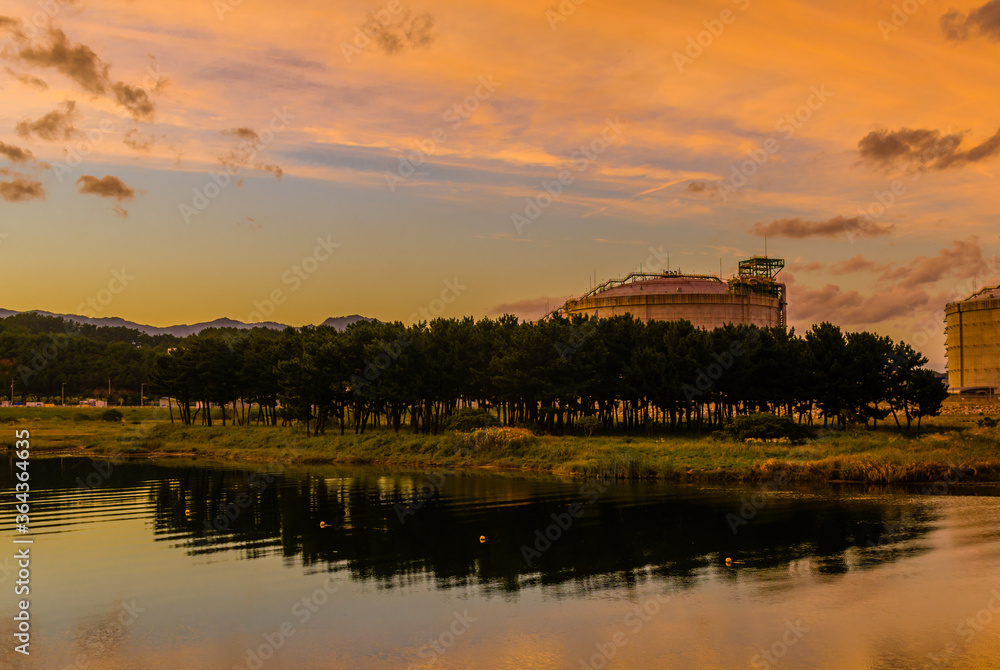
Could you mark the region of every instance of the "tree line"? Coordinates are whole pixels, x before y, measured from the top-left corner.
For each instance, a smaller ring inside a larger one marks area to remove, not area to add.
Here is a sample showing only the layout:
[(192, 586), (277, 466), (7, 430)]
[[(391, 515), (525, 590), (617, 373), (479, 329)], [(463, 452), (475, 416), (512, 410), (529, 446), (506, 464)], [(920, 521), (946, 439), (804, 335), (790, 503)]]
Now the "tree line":
[(64, 388), (68, 402), (89, 396), (108, 399), (108, 379), (113, 381), (113, 399), (115, 403), (138, 404), (143, 382), (148, 383), (155, 366), (156, 355), (179, 343), (180, 339), (170, 335), (148, 335), (137, 330), (121, 326), (111, 327), (80, 324), (57, 317), (28, 312), (0, 319), (0, 388), (7, 386), (8, 393), (0, 392), (0, 396), (22, 402), (30, 401), (61, 402)]
[(412, 325), (362, 320), (340, 331), (324, 326), (269, 330), (210, 329), (189, 337), (149, 336), (127, 329), (83, 327), (49, 317), (20, 315), (0, 321), (0, 371), (9, 371), (22, 398), (58, 398), (61, 387), (104, 397), (109, 376), (122, 399), (136, 400), (142, 382), (148, 395), (171, 397), (170, 418), (188, 424), (274, 425), (296, 423), (309, 435), (334, 431), (362, 433), (376, 427), (436, 434), (455, 413), (470, 407), (491, 414), (497, 422), (552, 433), (599, 428), (635, 432), (715, 428), (740, 415), (767, 412), (808, 423), (821, 416), (823, 423), (876, 425), (890, 416), (900, 426), (937, 413), (948, 392), (935, 374), (923, 367), (928, 359), (905, 343), (865, 331), (846, 333), (831, 323), (815, 325), (801, 337), (791, 329), (728, 325), (707, 332), (685, 321), (643, 323), (627, 315), (598, 320), (580, 316), (525, 323), (510, 315), (494, 319), (437, 319)]

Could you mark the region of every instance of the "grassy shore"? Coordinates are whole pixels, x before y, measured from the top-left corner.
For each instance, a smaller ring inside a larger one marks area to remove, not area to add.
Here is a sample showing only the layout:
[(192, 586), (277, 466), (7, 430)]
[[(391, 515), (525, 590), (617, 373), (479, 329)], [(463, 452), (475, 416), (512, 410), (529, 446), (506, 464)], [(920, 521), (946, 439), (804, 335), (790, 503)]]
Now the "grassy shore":
[(306, 438), (301, 428), (242, 426), (184, 426), (170, 423), (166, 410), (125, 408), (123, 422), (102, 422), (99, 409), (55, 408), (1, 408), (0, 413), (0, 443), (13, 447), (15, 430), (30, 430), (33, 458), (74, 455), (107, 458), (191, 457), (207, 461), (377, 464), (412, 467), (487, 468), (579, 475), (610, 474), (616, 477), (703, 481), (767, 481), (784, 471), (792, 481), (856, 481), (876, 483), (942, 482), (1000, 482), (1000, 428), (978, 428), (979, 415), (953, 413), (927, 420), (920, 429), (902, 430), (889, 425), (872, 430), (821, 431), (819, 437), (799, 445), (777, 442), (739, 442), (702, 434), (683, 433), (648, 436), (535, 436), (513, 429), (491, 429), (482, 433), (445, 433), (434, 437), (384, 429), (342, 436), (333, 431), (325, 436)]
[(306, 438), (300, 428), (244, 426), (184, 426), (170, 422), (166, 410), (124, 408), (124, 421), (108, 422), (100, 420), (101, 410), (69, 408), (3, 408), (0, 412), (0, 443), (13, 447), (15, 430), (29, 429), (34, 457), (77, 455), (104, 458), (186, 457), (209, 461), (378, 464), (410, 467), (487, 468), (579, 475), (610, 474), (617, 477), (704, 481), (766, 481), (783, 472), (795, 481), (856, 481), (878, 483), (934, 482), (1000, 482), (1000, 428), (977, 427), (978, 414), (951, 413), (926, 421), (920, 429), (903, 430), (887, 425), (874, 430), (821, 431), (819, 438), (796, 445), (779, 442), (741, 442), (688, 433), (647, 436), (534, 436), (524, 431), (504, 429), (472, 434), (413, 435), (405, 430), (397, 434), (385, 429), (341, 436), (334, 431), (325, 436)]

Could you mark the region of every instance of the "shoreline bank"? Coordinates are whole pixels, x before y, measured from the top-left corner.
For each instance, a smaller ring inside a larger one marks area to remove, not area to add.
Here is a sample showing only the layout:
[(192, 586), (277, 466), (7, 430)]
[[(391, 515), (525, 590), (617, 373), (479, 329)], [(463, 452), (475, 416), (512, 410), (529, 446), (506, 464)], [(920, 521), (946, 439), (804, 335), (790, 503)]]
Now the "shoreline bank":
[(33, 459), (80, 456), (98, 459), (137, 460), (155, 458), (180, 458), (248, 465), (275, 463), (299, 465), (325, 464), (536, 473), (570, 477), (607, 476), (622, 479), (649, 479), (690, 482), (767, 482), (781, 476), (793, 483), (935, 484), (1000, 483), (1000, 430), (978, 427), (974, 416), (937, 417), (918, 431), (894, 429), (827, 431), (817, 438), (797, 444), (785, 442), (738, 442), (705, 434), (679, 433), (646, 437), (622, 435), (568, 436), (536, 436), (523, 429), (497, 428), (469, 433), (416, 434), (379, 429), (361, 435), (332, 433), (307, 439), (301, 430), (282, 427), (232, 426), (188, 426), (139, 415), (117, 424), (66, 417), (25, 417), (9, 420), (2, 441), (12, 447), (14, 429), (30, 429)]

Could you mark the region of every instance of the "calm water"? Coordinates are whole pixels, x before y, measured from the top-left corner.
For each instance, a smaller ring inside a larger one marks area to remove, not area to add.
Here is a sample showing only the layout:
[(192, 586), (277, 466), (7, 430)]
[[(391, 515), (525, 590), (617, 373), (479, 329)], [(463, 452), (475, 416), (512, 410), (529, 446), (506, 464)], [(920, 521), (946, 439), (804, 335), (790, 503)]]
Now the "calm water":
[[(943, 494), (841, 487), (815, 489), (628, 484), (472, 474), (449, 476), (371, 468), (237, 469), (161, 463), (97, 464), (83, 458), (33, 462), (32, 654), (28, 660), (13, 652), (13, 511), (4, 505), (0, 562), (3, 643), (0, 667), (164, 669), (237, 668), (768, 668), (879, 669), (1000, 667), (1000, 499), (990, 492), (938, 485)], [(4, 502), (11, 501), (11, 462), (3, 460)]]

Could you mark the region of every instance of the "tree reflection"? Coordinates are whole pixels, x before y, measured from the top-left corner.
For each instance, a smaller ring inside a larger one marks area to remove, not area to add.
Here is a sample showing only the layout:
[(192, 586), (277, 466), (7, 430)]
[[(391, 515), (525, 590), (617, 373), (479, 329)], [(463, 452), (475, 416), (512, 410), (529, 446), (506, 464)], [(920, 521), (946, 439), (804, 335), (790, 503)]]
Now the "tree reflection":
[[(601, 483), (599, 495), (579, 481), (483, 475), (449, 475), (428, 498), (427, 474), (363, 468), (320, 467), (301, 470), (216, 468), (145, 463), (121, 463), (102, 481), (100, 489), (148, 489), (156, 540), (177, 544), (196, 557), (225, 551), (247, 559), (281, 555), (291, 563), (347, 569), (353, 578), (389, 587), (431, 578), (442, 589), (477, 583), (500, 591), (517, 591), (526, 584), (561, 585), (587, 590), (609, 585), (626, 586), (653, 577), (684, 583), (713, 565), (724, 574), (738, 574), (721, 568), (725, 557), (733, 557), (739, 569), (777, 569), (805, 559), (820, 573), (834, 575), (887, 563), (925, 550), (921, 542), (934, 520), (933, 507), (916, 497), (856, 495), (858, 489), (768, 493), (756, 514), (735, 532), (727, 519), (756, 490), (657, 483)], [(34, 462), (33, 477), (49, 489), (80, 489), (76, 480), (93, 465), (86, 458)], [(578, 517), (569, 513), (572, 504), (579, 504)], [(526, 560), (525, 546), (537, 553)]]

